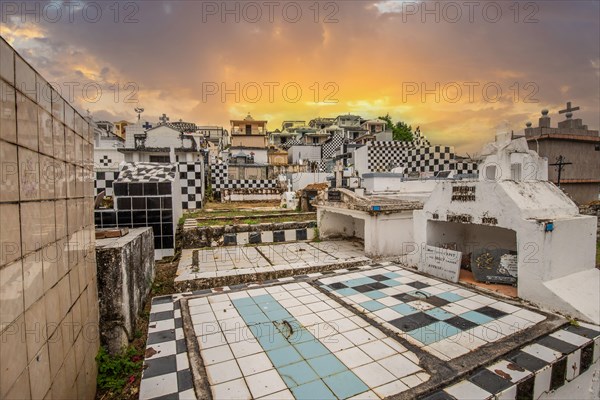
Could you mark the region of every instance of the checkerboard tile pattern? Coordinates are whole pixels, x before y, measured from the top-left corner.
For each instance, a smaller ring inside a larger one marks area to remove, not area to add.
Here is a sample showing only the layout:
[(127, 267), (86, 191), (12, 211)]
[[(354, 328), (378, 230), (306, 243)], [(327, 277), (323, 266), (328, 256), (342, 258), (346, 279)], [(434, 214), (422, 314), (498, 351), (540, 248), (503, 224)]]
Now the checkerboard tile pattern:
[(188, 303), (202, 358), (206, 366), (207, 377), (214, 398), (303, 398), (338, 399), (388, 396), (407, 390), (409, 386), (401, 381), (416, 378), (421, 381), (430, 378), (419, 365), (414, 354), (307, 283), (301, 282), (192, 299)]
[(151, 309), (147, 343), (144, 362), (145, 366), (140, 387), (140, 399), (164, 398), (181, 399), (196, 399), (193, 387), (193, 381), (183, 332), (180, 305), (178, 300), (179, 296), (166, 296), (153, 299)]
[(322, 145), (321, 154), (321, 160), (319, 163), (319, 170), (323, 172), (332, 172), (329, 169), (332, 163), (328, 163), (327, 160), (331, 159), (336, 153), (344, 143), (344, 138), (339, 135), (333, 135), (329, 140)]
[(506, 355), (500, 360), (491, 365), (477, 370), (466, 379), (426, 397), (427, 400), (442, 399), (460, 399), (464, 398), (481, 399), (537, 399), (543, 394), (557, 389), (581, 375), (600, 359), (600, 327), (581, 323), (577, 326), (568, 326), (537, 340), (533, 343)]
[(491, 343), (532, 326), (546, 319), (543, 315), (427, 277), (415, 273), (396, 266), (390, 266), (382, 268), (322, 279), (318, 281), (322, 288), (329, 291), (340, 299), (415, 345), (443, 360), (450, 360), (468, 353), (486, 344)]
[(202, 208), (202, 192), (204, 181), (203, 183), (202, 175), (203, 165), (199, 162), (180, 162), (178, 165), (182, 199), (182, 209), (197, 209)]
[(118, 169), (113, 171), (96, 171), (95, 174), (95, 182), (94, 180), (95, 194), (97, 195), (103, 191), (106, 191), (106, 196), (114, 196), (113, 185), (119, 174)]
[(212, 190), (218, 192), (224, 189), (259, 189), (278, 188), (279, 184), (276, 179), (256, 180), (229, 180), (228, 175), (228, 165), (223, 163), (221, 164), (213, 164), (210, 166), (211, 170), (211, 180)]

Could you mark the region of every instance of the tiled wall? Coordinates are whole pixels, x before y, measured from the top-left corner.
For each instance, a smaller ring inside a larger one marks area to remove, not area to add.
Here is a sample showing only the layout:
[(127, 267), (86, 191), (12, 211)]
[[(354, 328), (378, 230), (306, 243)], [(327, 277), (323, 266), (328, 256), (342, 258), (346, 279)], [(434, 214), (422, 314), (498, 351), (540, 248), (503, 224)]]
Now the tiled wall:
[(93, 132), (86, 121), (47, 84), (4, 40), (0, 38), (0, 284), (0, 398), (94, 398), (96, 385), (96, 356), (98, 349), (98, 305), (94, 249), (92, 157)]
[(115, 206), (116, 210), (96, 210), (95, 215), (95, 225), (100, 228), (124, 227), (135, 228), (148, 226), (153, 228), (155, 249), (174, 249), (174, 244), (175, 225), (173, 207), (172, 182), (151, 182), (127, 183), (115, 182), (113, 185), (116, 202)]

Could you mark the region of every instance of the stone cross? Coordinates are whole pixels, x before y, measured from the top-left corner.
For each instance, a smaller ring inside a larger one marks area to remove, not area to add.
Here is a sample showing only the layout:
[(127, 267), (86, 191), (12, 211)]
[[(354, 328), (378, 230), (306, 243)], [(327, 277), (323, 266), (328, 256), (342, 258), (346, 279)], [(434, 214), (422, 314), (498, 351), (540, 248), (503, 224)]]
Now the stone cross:
[(161, 117), (160, 116), (159, 121), (161, 121), (162, 124), (165, 124), (170, 120), (164, 112)]
[(142, 127), (146, 130), (150, 129), (151, 127), (152, 129), (152, 126), (147, 120)]
[(574, 111), (580, 110), (580, 106), (574, 107), (571, 106), (571, 101), (567, 102), (567, 106), (566, 109), (562, 110), (559, 111), (559, 114), (567, 113), (566, 114), (567, 119), (570, 119), (572, 116)]

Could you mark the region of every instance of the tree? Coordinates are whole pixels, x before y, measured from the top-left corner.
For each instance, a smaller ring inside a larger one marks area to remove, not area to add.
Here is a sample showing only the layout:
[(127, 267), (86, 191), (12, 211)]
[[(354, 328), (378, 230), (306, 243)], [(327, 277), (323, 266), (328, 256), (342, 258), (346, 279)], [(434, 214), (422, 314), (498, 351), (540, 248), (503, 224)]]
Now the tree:
[(388, 112), (385, 116), (381, 116), (378, 118), (386, 122), (386, 129), (392, 131), (393, 135), (393, 140), (402, 141), (412, 141), (413, 139), (412, 131), (412, 127), (401, 121), (398, 121), (395, 125), (391, 117)]
[(401, 121), (398, 121), (394, 127), (393, 132), (393, 138), (394, 140), (405, 141), (413, 141), (412, 127)]

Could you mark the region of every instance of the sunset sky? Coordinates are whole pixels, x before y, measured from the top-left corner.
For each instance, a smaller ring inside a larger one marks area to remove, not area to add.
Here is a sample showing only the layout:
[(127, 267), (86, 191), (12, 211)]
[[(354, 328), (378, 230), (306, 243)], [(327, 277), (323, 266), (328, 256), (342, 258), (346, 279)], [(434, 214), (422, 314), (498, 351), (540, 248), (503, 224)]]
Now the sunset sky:
[[(269, 130), (278, 128), (283, 120), (309, 120), (317, 116), (330, 117), (349, 112), (368, 117), (391, 114), (393, 118), (419, 127), (432, 143), (456, 146), (459, 152), (471, 152), (493, 138), (497, 126), (505, 121), (517, 133), (528, 120), (536, 123), (541, 109), (549, 108), (553, 126), (564, 117), (556, 114), (569, 100), (583, 109), (576, 114), (591, 128), (598, 129), (600, 114), (600, 1), (476, 2), (472, 8), (465, 2), (349, 1), (325, 2), (198, 2), (194, 1), (82, 2), (70, 10), (62, 2), (37, 3), (37, 14), (25, 14), (21, 1), (3, 3), (1, 34), (30, 63), (68, 97), (70, 87), (74, 87), (74, 103), (81, 111), (89, 109), (95, 119), (135, 120), (134, 106), (146, 108), (142, 118), (156, 123), (159, 114), (196, 123), (228, 126), (231, 118), (243, 118), (249, 111), (257, 119), (269, 119)], [(222, 88), (230, 90), (222, 100)], [(36, 3), (29, 3), (30, 10), (36, 10)], [(125, 100), (134, 91), (133, 101)]]

